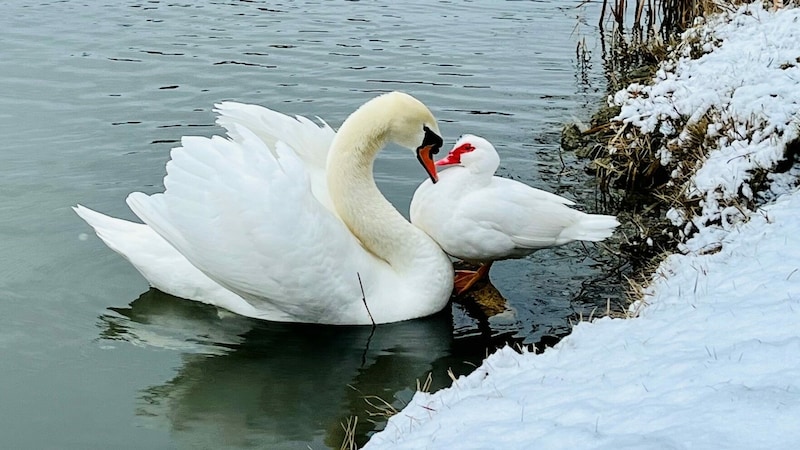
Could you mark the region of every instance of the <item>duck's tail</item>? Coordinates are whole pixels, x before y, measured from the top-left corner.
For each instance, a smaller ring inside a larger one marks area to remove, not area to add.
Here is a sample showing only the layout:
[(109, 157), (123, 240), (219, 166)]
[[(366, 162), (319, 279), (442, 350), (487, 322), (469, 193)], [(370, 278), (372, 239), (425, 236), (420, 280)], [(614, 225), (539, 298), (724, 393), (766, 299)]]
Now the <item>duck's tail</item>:
[(616, 228), (620, 224), (615, 216), (594, 214), (581, 214), (580, 218), (562, 231), (560, 238), (566, 242), (578, 240), (583, 241), (601, 241), (611, 236)]

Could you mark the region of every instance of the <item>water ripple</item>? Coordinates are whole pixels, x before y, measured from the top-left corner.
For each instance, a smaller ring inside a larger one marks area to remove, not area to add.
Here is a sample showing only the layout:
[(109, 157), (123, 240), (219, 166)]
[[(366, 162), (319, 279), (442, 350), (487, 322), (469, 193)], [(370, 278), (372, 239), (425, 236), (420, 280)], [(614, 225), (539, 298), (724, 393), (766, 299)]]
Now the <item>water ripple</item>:
[[(575, 9), (584, 0), (513, 2), (456, 2), (413, 0), (265, 2), (261, 1), (165, 2), (153, 0), (85, 1), (5, 2), (0, 21), (0, 88), (0, 129), (4, 146), (0, 156), (0, 239), (6, 244), (0, 279), (3, 295), (20, 307), (7, 308), (1, 336), (27, 336), (13, 342), (20, 348), (76, 364), (91, 386), (79, 386), (88, 410), (115, 411), (121, 418), (116, 424), (134, 421), (119, 409), (131, 407), (130, 401), (107, 401), (115, 396), (173, 368), (203, 367), (202, 363), (163, 362), (164, 352), (130, 353), (118, 349), (105, 358), (130, 359), (129, 370), (115, 371), (87, 350), (97, 333), (90, 318), (108, 306), (126, 306), (146, 285), (136, 271), (94, 239), (79, 239), (90, 232), (67, 207), (80, 202), (123, 218), (133, 219), (123, 200), (130, 191), (161, 192), (167, 159), (183, 135), (209, 136), (225, 132), (214, 124), (213, 105), (225, 99), (262, 104), (290, 114), (318, 115), (336, 127), (356, 107), (377, 93), (398, 89), (412, 93), (432, 108), (449, 147), (463, 133), (481, 134), (494, 142), (502, 156), (501, 174), (565, 195), (591, 207), (594, 190), (570, 155), (559, 155), (558, 132), (561, 122), (586, 114), (584, 106), (602, 95), (601, 89), (587, 88), (575, 74), (575, 44), (584, 36), (572, 35)], [(533, 341), (568, 328), (574, 293), (581, 289), (581, 282), (600, 270), (572, 253), (549, 252), (493, 268), (493, 280), (516, 311), (518, 322), (492, 328)], [(423, 175), (411, 154), (390, 149), (376, 161), (376, 178), (389, 199), (403, 211)], [(35, 387), (35, 395), (20, 394), (10, 402), (41, 413), (44, 424), (82, 420), (43, 399), (69, 392), (60, 366), (34, 372), (58, 374), (58, 383), (20, 383)], [(220, 423), (208, 437), (237, 435), (250, 439), (264, 411), (257, 409), (239, 424)], [(118, 447), (142, 440), (141, 427), (113, 427), (107, 447)], [(175, 442), (206, 426), (175, 428), (165, 443), (139, 445), (148, 448), (174, 448)], [(445, 320), (442, 333), (419, 344), (421, 355), (434, 343), (450, 348), (451, 325)], [(384, 381), (398, 360), (380, 354), (370, 371)], [(458, 338), (482, 332), (470, 317), (455, 318)], [(294, 448), (322, 447), (336, 423)], [(257, 386), (245, 369), (228, 386)], [(267, 356), (256, 372), (283, 374)], [(24, 367), (32, 360), (10, 353), (7, 367)], [(350, 410), (364, 402), (354, 394), (351, 404), (326, 403), (330, 408)], [(282, 388), (303, 382), (296, 373), (277, 379)], [(15, 447), (59, 448), (59, 441)], [(287, 347), (284, 358), (309, 359)], [(362, 379), (366, 369), (355, 362), (353, 376)], [(342, 355), (331, 353), (333, 371)], [(80, 424), (74, 430), (96, 429), (95, 425)], [(209, 393), (227, 396), (208, 384)], [(212, 447), (238, 447), (228, 441)], [(64, 343), (80, 348), (62, 352)], [(258, 351), (270, 350), (255, 343), (249, 344)], [(294, 423), (313, 423), (302, 416)]]

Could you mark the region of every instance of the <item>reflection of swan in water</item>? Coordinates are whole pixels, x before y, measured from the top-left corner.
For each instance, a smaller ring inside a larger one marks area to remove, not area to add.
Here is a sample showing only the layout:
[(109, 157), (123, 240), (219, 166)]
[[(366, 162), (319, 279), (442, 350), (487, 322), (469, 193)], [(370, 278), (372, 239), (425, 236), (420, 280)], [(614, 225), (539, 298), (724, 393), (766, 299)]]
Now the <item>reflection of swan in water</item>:
[(360, 415), (361, 433), (368, 431), (363, 395), (376, 395), (391, 401), (398, 396), (410, 398), (416, 379), (423, 380), (431, 370), (439, 388), (450, 384), (445, 374), (450, 366), (457, 373), (469, 372), (468, 366), (462, 365), (465, 355), (453, 356), (452, 317), (447, 312), (426, 319), (379, 326), (374, 331), (369, 328), (270, 323), (235, 316), (220, 317), (215, 308), (192, 302), (186, 302), (151, 289), (132, 303), (129, 308), (113, 308), (120, 316), (109, 314), (101, 317), (104, 323), (103, 338), (184, 350), (184, 362), (173, 379), (162, 385), (148, 388), (143, 392), (141, 414), (161, 420), (167, 417), (173, 434), (180, 444), (192, 448), (234, 448), (255, 446), (261, 448), (316, 448), (340, 445), (343, 434), (340, 424), (353, 415)]

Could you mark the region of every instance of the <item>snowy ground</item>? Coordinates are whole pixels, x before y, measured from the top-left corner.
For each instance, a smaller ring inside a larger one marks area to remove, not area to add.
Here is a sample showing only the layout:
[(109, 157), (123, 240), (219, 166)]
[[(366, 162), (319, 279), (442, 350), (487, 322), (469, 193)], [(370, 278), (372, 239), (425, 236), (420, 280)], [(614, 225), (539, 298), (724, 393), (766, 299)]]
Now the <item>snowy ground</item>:
[(452, 387), (432, 394), (417, 393), (409, 405), (390, 420), (385, 430), (372, 438), (365, 449), (457, 448), (462, 449), (594, 448), (795, 449), (800, 441), (800, 241), (800, 192), (789, 183), (797, 171), (772, 178), (769, 204), (754, 212), (737, 212), (716, 225), (707, 225), (725, 211), (716, 201), (731, 192), (749, 193), (740, 187), (753, 167), (771, 167), (790, 138), (797, 138), (800, 105), (800, 8), (770, 12), (754, 4), (698, 30), (708, 42), (708, 54), (696, 60), (682, 60), (660, 73), (653, 87), (635, 87), (648, 95), (619, 94), (614, 100), (623, 104), (622, 119), (638, 122), (639, 126), (660, 126), (650, 117), (672, 113), (690, 115), (713, 106), (725, 120), (746, 122), (764, 131), (733, 136), (718, 133), (719, 148), (710, 154), (695, 184), (707, 204), (702, 217), (690, 218), (701, 229), (683, 248), (686, 253), (671, 256), (656, 270), (637, 319), (601, 319), (577, 325), (571, 335), (541, 354), (520, 354), (508, 348), (496, 352), (473, 373), (456, 381)]

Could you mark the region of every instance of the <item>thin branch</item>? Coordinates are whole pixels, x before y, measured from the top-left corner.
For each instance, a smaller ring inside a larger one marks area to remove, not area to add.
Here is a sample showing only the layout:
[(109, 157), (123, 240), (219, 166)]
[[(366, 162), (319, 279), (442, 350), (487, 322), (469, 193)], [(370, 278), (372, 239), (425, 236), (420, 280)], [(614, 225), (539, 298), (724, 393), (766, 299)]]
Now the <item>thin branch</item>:
[(374, 331), (374, 328), (375, 330), (376, 324), (372, 315), (370, 311), (365, 297), (365, 293), (360, 275), (357, 271), (357, 275), (362, 295), (362, 300), (364, 304), (366, 310), (372, 323), (372, 327)]

